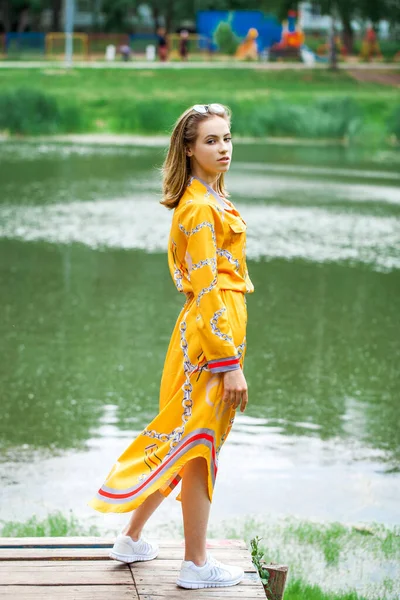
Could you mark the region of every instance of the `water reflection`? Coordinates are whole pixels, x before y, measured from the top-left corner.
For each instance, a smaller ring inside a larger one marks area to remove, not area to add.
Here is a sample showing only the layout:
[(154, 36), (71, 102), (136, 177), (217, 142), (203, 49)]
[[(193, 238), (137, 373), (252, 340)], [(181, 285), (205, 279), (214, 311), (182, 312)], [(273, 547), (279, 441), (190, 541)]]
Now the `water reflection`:
[[(75, 447), (89, 438), (89, 430), (99, 418), (104, 405), (111, 402), (117, 406), (118, 427), (122, 429), (142, 428), (157, 409), (159, 380), (170, 333), (182, 301), (173, 288), (163, 255), (119, 250), (95, 251), (81, 245), (65, 246), (4, 240), (0, 245), (1, 267), (1, 299), (5, 312), (1, 333), (5, 352), (1, 366), (1, 386), (3, 390), (3, 417), (0, 425), (1, 439), (6, 446), (28, 443), (39, 446)], [(249, 320), (246, 372), (250, 385), (248, 416), (267, 419), (265, 427), (277, 426), (286, 434), (355, 440), (386, 451), (390, 461), (397, 457), (399, 434), (396, 416), (399, 381), (397, 366), (400, 358), (398, 272), (383, 274), (364, 267), (276, 260), (250, 262), (250, 272), (258, 293), (248, 298)]]
[[(106, 148), (59, 145), (0, 144), (0, 305), (2, 418), (0, 422), (1, 460), (40, 461), (45, 451), (79, 459), (79, 451), (92, 452), (115, 455), (114, 440), (123, 436), (123, 443), (148, 423), (157, 410), (161, 372), (170, 334), (184, 299), (177, 295), (167, 270), (165, 248), (171, 214), (157, 204), (159, 185), (154, 169), (161, 164), (163, 148)], [(245, 461), (264, 449), (249, 475), (250, 479), (290, 459), (296, 467), (333, 464), (329, 486), (346, 465), (362, 465), (365, 473), (377, 472), (377, 463), (394, 477), (400, 460), (399, 410), (398, 406), (400, 343), (399, 229), (398, 162), (377, 155), (361, 156), (341, 148), (270, 148), (254, 144), (235, 147), (236, 163), (230, 176), (235, 201), (248, 222), (249, 269), (257, 291), (249, 299), (248, 353), (245, 368), (250, 387), (250, 402), (245, 416), (239, 416), (230, 441), (234, 466), (245, 448)], [(283, 495), (279, 485), (275, 496)]]

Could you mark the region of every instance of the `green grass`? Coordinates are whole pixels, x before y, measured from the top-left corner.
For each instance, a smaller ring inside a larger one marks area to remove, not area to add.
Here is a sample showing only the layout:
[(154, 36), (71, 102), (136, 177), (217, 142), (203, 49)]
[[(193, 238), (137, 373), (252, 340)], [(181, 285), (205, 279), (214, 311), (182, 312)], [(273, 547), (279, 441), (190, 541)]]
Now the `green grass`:
[[(15, 133), (101, 132), (151, 134), (168, 134), (179, 114), (193, 103), (221, 102), (230, 105), (233, 111), (233, 132), (239, 135), (308, 138), (346, 139), (354, 143), (380, 145), (391, 135), (399, 136), (398, 117), (400, 107), (396, 88), (369, 83), (360, 84), (344, 72), (333, 73), (323, 70), (299, 72), (295, 71), (212, 70), (202, 69), (180, 71), (172, 69), (159, 70), (65, 69), (47, 67), (39, 69), (13, 69), (0, 71), (0, 129)], [(46, 105), (45, 115), (37, 111), (39, 94), (41, 98), (40, 105)]]
[[(354, 591), (346, 593), (334, 593), (324, 592), (318, 585), (310, 585), (299, 579), (290, 581), (285, 590), (284, 600), (367, 600), (364, 596), (360, 596)], [(375, 596), (373, 600), (386, 600), (380, 596), (379, 597)]]
[(0, 130), (8, 130), (13, 133), (24, 134), (51, 134), (62, 133), (66, 131), (81, 131), (83, 127), (81, 112), (76, 103), (69, 101), (60, 102), (53, 96), (44, 91), (25, 87), (0, 93)]
[(238, 520), (229, 520), (212, 529), (210, 536), (215, 537), (243, 538), (250, 546), (250, 541), (256, 536), (261, 538), (259, 546), (267, 563), (271, 562), (289, 565), (288, 585), (285, 599), (330, 600), (359, 600), (364, 597), (368, 600), (387, 600), (400, 597), (400, 528), (375, 524), (346, 526), (340, 523), (318, 523), (290, 518), (270, 521), (259, 518), (249, 518)]
[(100, 531), (94, 526), (85, 527), (72, 513), (66, 516), (58, 510), (50, 514), (45, 518), (40, 520), (35, 516), (33, 516), (25, 522), (7, 521), (9, 522), (0, 522), (0, 537), (55, 537), (88, 536), (98, 536)]

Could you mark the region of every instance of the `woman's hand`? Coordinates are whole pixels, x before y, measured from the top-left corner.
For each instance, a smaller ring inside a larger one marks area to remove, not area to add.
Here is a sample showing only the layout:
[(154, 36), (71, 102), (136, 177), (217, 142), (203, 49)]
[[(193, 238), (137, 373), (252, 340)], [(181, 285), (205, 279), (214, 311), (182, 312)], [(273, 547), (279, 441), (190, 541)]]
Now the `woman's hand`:
[(231, 405), (235, 410), (240, 404), (240, 411), (244, 412), (248, 402), (248, 398), (247, 383), (241, 368), (232, 371), (228, 371), (223, 373), (224, 390), (223, 395), (223, 401)]

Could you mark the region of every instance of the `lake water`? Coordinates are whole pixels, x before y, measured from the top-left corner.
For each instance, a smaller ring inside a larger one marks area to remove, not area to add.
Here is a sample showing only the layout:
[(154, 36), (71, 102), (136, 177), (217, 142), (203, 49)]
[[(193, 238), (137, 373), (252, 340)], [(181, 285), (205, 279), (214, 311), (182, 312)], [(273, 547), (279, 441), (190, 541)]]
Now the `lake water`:
[[(251, 145), (238, 144), (228, 182), (232, 199), (248, 223), (248, 266), (256, 291), (248, 299), (248, 348), (245, 367), (250, 399), (246, 414), (239, 415), (221, 454), (212, 519), (258, 515), (287, 516), (324, 521), (399, 523), (400, 455), (399, 363), (400, 359), (400, 156), (389, 152), (355, 152), (342, 148)], [(0, 206), (1, 396), (0, 447), (1, 519), (23, 519), (61, 509), (105, 527), (126, 522), (126, 515), (98, 515), (86, 505), (122, 451), (157, 412), (160, 377), (169, 337), (184, 299), (175, 290), (167, 268), (166, 249), (171, 213), (158, 204), (163, 148), (64, 144), (37, 141), (0, 143)], [(168, 498), (154, 518), (158, 525), (180, 519), (180, 504)]]

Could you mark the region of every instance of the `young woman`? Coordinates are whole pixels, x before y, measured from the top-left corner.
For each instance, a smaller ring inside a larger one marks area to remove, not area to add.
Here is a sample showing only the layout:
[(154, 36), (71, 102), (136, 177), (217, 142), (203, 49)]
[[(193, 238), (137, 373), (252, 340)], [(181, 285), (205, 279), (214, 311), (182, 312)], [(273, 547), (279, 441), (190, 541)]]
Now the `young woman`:
[(245, 294), (254, 291), (246, 267), (245, 246), (246, 224), (228, 198), (224, 183), (224, 174), (229, 169), (232, 153), (229, 110), (220, 104), (196, 105), (184, 112), (175, 125), (164, 165), (163, 205), (174, 210), (168, 249), (169, 268), (177, 289), (187, 297), (175, 325), (167, 353), (161, 383), (159, 413), (117, 460), (99, 491), (89, 504), (99, 512), (126, 512), (135, 510), (124, 530), (118, 537), (110, 554), (112, 558), (128, 563), (155, 559), (159, 548), (142, 537), (142, 528), (162, 501), (182, 479), (182, 488), (178, 498), (182, 503), (186, 555), (176, 584), (185, 588), (223, 587), (237, 584), (243, 577), (243, 569), (219, 563), (206, 550), (206, 532), (216, 475), (219, 452), (231, 429), (237, 408), (244, 412), (248, 401), (246, 380), (242, 371), (246, 345), (246, 327), (247, 319)]

